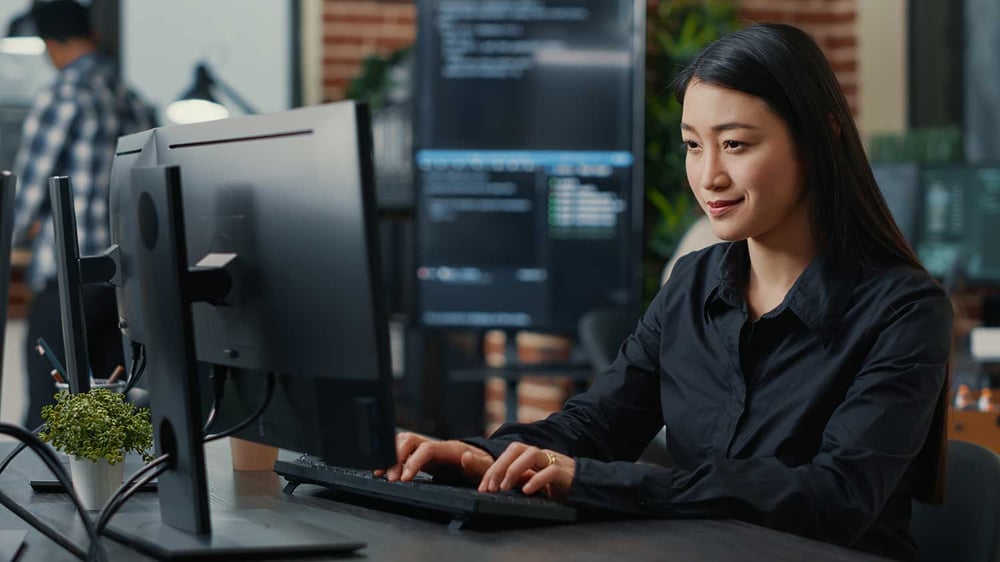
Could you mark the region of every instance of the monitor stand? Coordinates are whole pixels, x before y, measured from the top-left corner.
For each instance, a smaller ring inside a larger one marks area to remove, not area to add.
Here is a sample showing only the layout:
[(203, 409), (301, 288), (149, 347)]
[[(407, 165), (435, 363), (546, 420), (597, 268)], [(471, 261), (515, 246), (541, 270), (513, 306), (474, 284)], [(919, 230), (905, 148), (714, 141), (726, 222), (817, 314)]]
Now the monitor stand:
[(192, 534), (164, 523), (159, 512), (131, 513), (112, 522), (104, 533), (111, 538), (128, 545), (152, 557), (163, 560), (203, 559), (207, 558), (228, 559), (314, 557), (320, 554), (343, 554), (362, 548), (365, 544), (337, 533), (270, 510), (260, 509), (225, 511), (211, 510), (211, 534)]
[(364, 547), (364, 543), (270, 510), (210, 510), (204, 452), (197, 368), (191, 310), (193, 287), (204, 287), (218, 271), (188, 271), (179, 166), (133, 168), (131, 186), (135, 193), (137, 221), (140, 239), (134, 258), (138, 274), (141, 304), (144, 312), (150, 372), (157, 374), (149, 379), (152, 417), (157, 455), (171, 454), (170, 468), (158, 476), (159, 513), (129, 513), (111, 520), (105, 534), (158, 559), (186, 559), (262, 557), (283, 558), (342, 554)]

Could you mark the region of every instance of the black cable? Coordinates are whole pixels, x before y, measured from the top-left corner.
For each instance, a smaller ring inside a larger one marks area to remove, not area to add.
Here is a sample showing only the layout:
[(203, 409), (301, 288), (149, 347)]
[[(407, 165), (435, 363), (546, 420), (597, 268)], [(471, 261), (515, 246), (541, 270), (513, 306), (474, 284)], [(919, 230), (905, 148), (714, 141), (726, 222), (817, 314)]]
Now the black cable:
[(214, 434), (206, 435), (204, 441), (206, 443), (226, 437), (236, 433), (253, 423), (267, 408), (272, 398), (275, 384), (275, 377), (273, 372), (267, 373), (267, 383), (266, 396), (263, 402), (255, 412), (254, 412), (243, 421), (237, 425), (227, 430)]
[[(146, 367), (146, 353), (145, 346), (140, 344), (133, 344), (138, 346), (139, 354), (138, 352), (139, 359), (137, 363), (135, 374), (129, 380), (123, 392), (124, 395), (135, 386), (141, 379)], [(136, 357), (133, 354), (133, 359)]]
[(170, 460), (170, 454), (166, 453), (148, 463), (133, 474), (109, 497), (98, 516), (98, 525), (104, 520), (111, 517), (105, 514), (110, 505), (118, 500), (116, 499), (127, 492), (132, 484), (146, 474), (160, 465)]
[[(44, 444), (36, 435), (24, 428), (16, 425), (5, 423), (0, 423), (0, 434), (9, 435), (28, 446), (37, 454), (68, 492), (88, 534), (92, 544), (91, 555), (98, 560), (102, 560), (106, 558), (101, 547), (94, 523), (87, 514), (79, 498), (73, 490), (71, 479), (55, 452)], [(52, 533), (59, 534), (53, 529), (44, 530), (46, 526), (36, 525), (38, 521), (36, 517), (32, 516), (23, 520), (48, 536)], [(75, 549), (67, 549), (75, 555), (80, 555)], [(65, 546), (64, 542), (56, 540), (61, 546)]]
[[(113, 504), (110, 500), (102, 510), (100, 517), (95, 527), (98, 534), (102, 535), (107, 525), (111, 519), (123, 505), (130, 498), (144, 486), (170, 468), (169, 464), (157, 464), (161, 462), (165, 463), (170, 459), (170, 454), (164, 454), (136, 473), (145, 473), (145, 476), (136, 480), (134, 475), (129, 481), (135, 480), (129, 488), (115, 499)], [(127, 483), (118, 489), (119, 491), (123, 489)]]
[(210, 375), (213, 385), (213, 391), (214, 397), (213, 404), (203, 428), (202, 434), (207, 435), (215, 421), (217, 413), (220, 409), (225, 387), (225, 382), (228, 377), (228, 367), (223, 367), (215, 364), (211, 364), (210, 369)]
[[(27, 446), (24, 442), (20, 442), (0, 463), (0, 475), (8, 466)], [(44, 423), (43, 424), (34, 429), (31, 433), (36, 436), (48, 425)]]
[(170, 468), (169, 462), (172, 456), (168, 453), (163, 455), (152, 461), (134, 474), (118, 488), (102, 509), (97, 519), (96, 527), (97, 533), (102, 534), (110, 520), (117, 512), (125, 502), (142, 488), (165, 471)]
[(137, 372), (139, 359), (139, 355), (141, 352), (141, 348), (142, 344), (130, 340), (131, 358), (126, 385), (127, 386), (131, 385), (134, 378)]
[[(96, 526), (98, 534), (102, 534), (110, 520), (126, 501), (148, 483), (171, 467), (167, 464), (171, 456), (165, 453), (132, 475), (112, 496), (105, 505), (100, 514)], [(255, 421), (266, 409), (272, 399), (275, 383), (274, 373), (268, 373), (267, 380), (266, 396), (262, 404), (247, 418), (239, 424), (225, 431), (205, 436), (205, 443), (226, 437), (243, 429)], [(227, 377), (228, 369), (223, 371), (213, 371), (213, 382), (216, 388), (216, 402), (205, 426), (205, 432), (210, 427), (218, 410), (223, 392), (222, 388)]]
[(111, 498), (107, 501), (99, 514), (95, 528), (98, 535), (103, 535), (105, 529), (111, 519), (124, 504), (129, 499), (151, 481), (170, 468), (169, 462), (172, 456), (168, 453), (155, 459), (135, 473), (115, 491)]
[[(171, 465), (165, 464), (170, 458), (170, 453), (161, 456), (138, 471), (124, 484), (115, 492), (116, 497), (106, 503), (103, 508), (95, 526), (98, 535), (104, 535), (104, 530), (121, 507), (144, 486), (168, 470)], [(130, 487), (122, 493), (119, 493), (130, 483)], [(135, 479), (141, 473), (146, 474), (141, 478)]]
[(9, 510), (16, 516), (47, 537), (54, 541), (80, 560), (85, 559), (88, 554), (64, 536), (53, 527), (36, 516), (4, 492), (0, 491), (0, 503)]
[(146, 370), (146, 346), (132, 342), (132, 359), (133, 375), (129, 377), (128, 382), (122, 392), (124, 394), (133, 389), (138, 382), (142, 379), (142, 375)]

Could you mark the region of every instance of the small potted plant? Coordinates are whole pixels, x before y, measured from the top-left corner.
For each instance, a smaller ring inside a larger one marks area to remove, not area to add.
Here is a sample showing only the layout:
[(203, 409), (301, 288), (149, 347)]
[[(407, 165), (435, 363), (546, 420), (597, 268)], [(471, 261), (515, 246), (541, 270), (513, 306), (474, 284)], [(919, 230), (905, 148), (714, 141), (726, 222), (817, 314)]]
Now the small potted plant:
[(107, 500), (123, 481), (124, 458), (127, 453), (134, 452), (140, 453), (146, 461), (151, 460), (153, 433), (149, 410), (145, 408), (137, 410), (124, 400), (124, 396), (104, 388), (95, 388), (85, 393), (58, 392), (55, 397), (56, 404), (44, 406), (40, 415), (47, 426), (39, 435), (41, 439), (69, 456), (73, 485), (85, 508), (92, 510), (100, 509)]

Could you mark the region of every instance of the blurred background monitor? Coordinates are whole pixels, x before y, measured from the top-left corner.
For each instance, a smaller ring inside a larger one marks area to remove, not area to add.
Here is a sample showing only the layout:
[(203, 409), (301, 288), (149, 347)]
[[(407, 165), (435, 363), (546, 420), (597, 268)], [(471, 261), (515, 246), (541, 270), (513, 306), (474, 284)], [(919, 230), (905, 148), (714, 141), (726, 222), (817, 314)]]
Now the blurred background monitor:
[(872, 164), (872, 171), (894, 219), (907, 241), (912, 245), (916, 242), (921, 204), (919, 173), (919, 166), (915, 163), (893, 163), (891, 164)]
[(922, 200), (920, 235), (915, 247), (921, 260), (930, 272), (937, 277), (945, 277), (957, 269), (971, 283), (1000, 284), (1000, 189), (1000, 166), (953, 166), (921, 170)]
[(416, 129), (416, 317), (423, 326), (446, 328), (531, 328), (573, 332), (580, 316), (592, 308), (611, 306), (637, 309), (639, 297), (642, 191), (643, 40), (646, 3), (633, 1), (582, 0), (571, 4), (560, 2), (422, 0), (418, 3)]

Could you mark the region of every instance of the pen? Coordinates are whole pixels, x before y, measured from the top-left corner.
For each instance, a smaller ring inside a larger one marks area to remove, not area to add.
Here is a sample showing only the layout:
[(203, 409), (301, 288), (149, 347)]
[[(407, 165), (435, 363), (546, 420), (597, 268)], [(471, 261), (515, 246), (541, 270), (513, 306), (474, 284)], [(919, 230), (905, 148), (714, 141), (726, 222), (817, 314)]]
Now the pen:
[(46, 358), (57, 373), (64, 380), (67, 378), (65, 369), (51, 349), (43, 338), (39, 337), (36, 342), (36, 349), (40, 355)]

